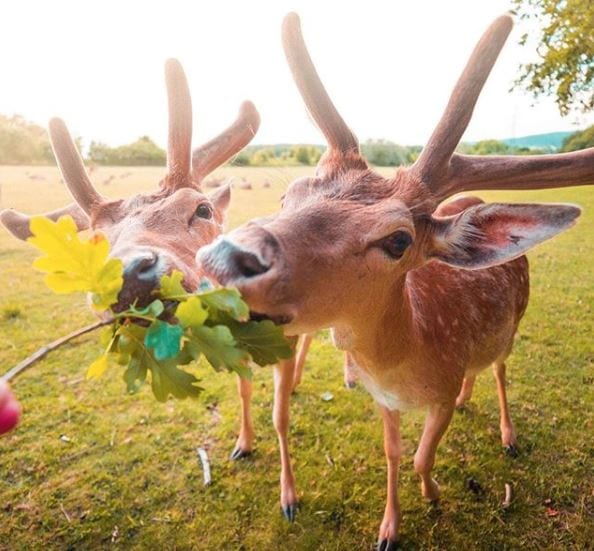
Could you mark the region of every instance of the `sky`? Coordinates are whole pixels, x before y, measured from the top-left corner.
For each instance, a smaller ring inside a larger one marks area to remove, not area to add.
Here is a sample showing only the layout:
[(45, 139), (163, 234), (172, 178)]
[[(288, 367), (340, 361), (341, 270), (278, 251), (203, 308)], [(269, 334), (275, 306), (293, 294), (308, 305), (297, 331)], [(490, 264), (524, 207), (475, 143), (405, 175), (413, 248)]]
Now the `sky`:
[[(356, 1), (264, 0), (155, 1), (117, 0), (23, 0), (0, 3), (0, 76), (0, 114), (19, 114), (44, 126), (53, 115), (63, 117), (74, 135), (115, 145), (126, 143), (147, 134), (163, 146), (166, 142), (167, 120), (163, 65), (168, 57), (178, 57), (186, 70), (193, 99), (194, 145), (208, 140), (232, 122), (243, 99), (251, 99), (261, 113), (262, 123), (254, 143), (323, 143), (323, 138), (309, 119), (289, 73), (280, 43), (280, 26), (284, 15), (291, 10), (299, 13), (306, 42), (324, 82), (339, 111), (361, 141), (380, 137), (402, 144), (422, 144), (427, 140), (476, 41), (493, 18), (510, 9), (510, 0), (360, 0)], [(517, 45), (525, 23), (517, 23), (479, 101), (464, 139), (506, 138), (562, 130), (574, 130), (594, 123), (594, 115), (561, 117), (552, 99), (535, 100), (525, 92), (510, 90), (520, 63), (534, 58), (534, 52)]]

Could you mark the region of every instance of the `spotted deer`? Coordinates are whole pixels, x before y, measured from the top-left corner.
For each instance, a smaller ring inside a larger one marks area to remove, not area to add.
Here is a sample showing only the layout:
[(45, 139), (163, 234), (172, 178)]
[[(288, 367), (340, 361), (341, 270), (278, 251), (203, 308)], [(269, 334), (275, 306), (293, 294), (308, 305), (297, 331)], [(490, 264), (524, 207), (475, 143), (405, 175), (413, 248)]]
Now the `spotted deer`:
[[(336, 345), (351, 354), (359, 377), (379, 406), (383, 421), (387, 476), (387, 500), (379, 531), (379, 549), (394, 549), (401, 517), (397, 488), (401, 445), (399, 432), (400, 412), (414, 408), (428, 408), (425, 426), (413, 463), (421, 481), (422, 495), (430, 500), (438, 500), (439, 486), (431, 476), (437, 447), (451, 420), (455, 405), (467, 398), (476, 373), (493, 365), (501, 409), (501, 435), (504, 446), (516, 446), (516, 435), (510, 418), (505, 391), (505, 362), (528, 302), (529, 278), (526, 250), (573, 226), (581, 210), (569, 204), (487, 204), (475, 197), (463, 197), (446, 204), (441, 202), (459, 192), (484, 189), (521, 190), (594, 184), (594, 149), (572, 153), (525, 157), (460, 155), (454, 152), (469, 122), (478, 96), (513, 25), (507, 14), (495, 20), (480, 39), (456, 85), (442, 117), (414, 165), (400, 168), (388, 179), (371, 170), (360, 153), (357, 140), (338, 113), (321, 82), (303, 40), (298, 15), (289, 14), (283, 24), (283, 45), (293, 77), (310, 113), (329, 144), (313, 176), (299, 179), (290, 184), (278, 215), (249, 222), (217, 240), (196, 254), (205, 272), (223, 284), (237, 286), (254, 313), (284, 322), (287, 334), (304, 333), (331, 327)], [(278, 412), (277, 427), (285, 434), (283, 454), (287, 456), (288, 411)], [(280, 371), (280, 388), (292, 373)]]

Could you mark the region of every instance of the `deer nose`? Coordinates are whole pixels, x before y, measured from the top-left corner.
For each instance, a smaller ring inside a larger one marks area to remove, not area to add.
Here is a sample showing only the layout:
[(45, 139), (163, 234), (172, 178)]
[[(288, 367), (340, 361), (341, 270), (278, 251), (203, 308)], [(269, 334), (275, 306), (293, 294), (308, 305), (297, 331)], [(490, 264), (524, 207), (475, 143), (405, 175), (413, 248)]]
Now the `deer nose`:
[(158, 274), (157, 271), (157, 267), (159, 258), (158, 254), (152, 251), (147, 251), (137, 255), (127, 262), (123, 274), (125, 280), (148, 282), (156, 282)]
[(263, 259), (258, 255), (239, 246), (225, 238), (218, 240), (214, 243), (200, 250), (197, 255), (197, 260), (199, 264), (206, 271), (207, 275), (212, 276), (224, 285), (229, 284), (238, 279), (253, 279), (271, 270), (272, 264)]
[(270, 269), (270, 265), (265, 264), (253, 253), (235, 247), (230, 253), (229, 257), (229, 262), (240, 275), (245, 278), (255, 277), (264, 273)]

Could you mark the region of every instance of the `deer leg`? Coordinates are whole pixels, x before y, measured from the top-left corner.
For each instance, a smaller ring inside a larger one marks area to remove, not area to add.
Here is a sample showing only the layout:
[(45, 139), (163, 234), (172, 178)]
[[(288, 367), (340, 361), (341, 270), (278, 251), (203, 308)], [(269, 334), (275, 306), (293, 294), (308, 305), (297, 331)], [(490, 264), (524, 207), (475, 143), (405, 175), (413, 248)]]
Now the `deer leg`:
[(463, 383), (460, 391), (456, 399), (456, 403), (455, 404), (456, 408), (462, 408), (466, 402), (471, 398), (476, 376), (474, 375), (472, 376), (467, 376), (463, 379)]
[(252, 385), (251, 381), (238, 376), (238, 388), (241, 404), (241, 413), (240, 430), (236, 444), (230, 456), (232, 460), (237, 460), (251, 455), (253, 448), (253, 441), (255, 436), (251, 414), (251, 407)]
[(283, 514), (289, 522), (293, 522), (297, 511), (298, 504), (294, 478), (288, 446), (289, 414), (290, 397), (293, 388), (295, 365), (295, 358), (282, 361), (274, 367), (274, 385), (275, 389), (274, 396), (273, 421), (278, 437), (281, 462), (281, 471), (280, 482), (281, 490), (280, 501)]
[(436, 481), (430, 477), (431, 471), (434, 465), (436, 452), (438, 445), (450, 422), (454, 409), (454, 404), (435, 404), (430, 407), (425, 422), (423, 433), (417, 450), (414, 459), (414, 468), (416, 473), (420, 476), (422, 493), (423, 497), (433, 502), (439, 500), (439, 487)]
[(400, 428), (400, 415), (399, 411), (391, 411), (384, 407), (379, 406), (382, 417), (384, 432), (384, 448), (387, 464), (387, 496), (386, 505), (382, 522), (380, 526), (377, 550), (384, 551), (395, 549), (395, 543), (397, 539), (401, 518), (401, 514), (398, 496), (398, 472), (401, 453)]
[(351, 355), (347, 352), (345, 352), (344, 361), (344, 367), (343, 371), (345, 387), (351, 389), (355, 388), (356, 384), (356, 365)]
[(511, 420), (506, 392), (506, 364), (502, 362), (493, 364), (493, 371), (496, 380), (500, 413), (500, 420), (501, 440), (507, 454), (514, 457), (518, 455), (515, 429)]
[(297, 387), (301, 382), (303, 370), (309, 348), (311, 344), (313, 338), (313, 334), (304, 334), (300, 341), (298, 350), (296, 356), (296, 361), (294, 374), (293, 385), (292, 391), (295, 392)]

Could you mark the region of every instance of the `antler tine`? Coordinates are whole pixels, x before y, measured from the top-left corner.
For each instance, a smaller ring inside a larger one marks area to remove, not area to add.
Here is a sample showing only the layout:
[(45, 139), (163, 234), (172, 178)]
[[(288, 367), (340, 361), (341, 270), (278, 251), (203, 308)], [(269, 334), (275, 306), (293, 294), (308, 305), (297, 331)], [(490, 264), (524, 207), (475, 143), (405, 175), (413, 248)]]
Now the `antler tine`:
[[(19, 239), (24, 240), (32, 236), (30, 229), (30, 224), (31, 216), (24, 214), (12, 209), (7, 209), (0, 212), (0, 220), (9, 232)], [(55, 221), (65, 215), (70, 215), (74, 220), (79, 231), (89, 228), (89, 219), (79, 206), (73, 203), (63, 208), (52, 211), (41, 215)]]
[(420, 175), (421, 179), (431, 187), (438, 186), (441, 180), (447, 173), (450, 159), (470, 121), (475, 104), (497, 58), (513, 26), (513, 19), (508, 15), (503, 15), (496, 19), (482, 36), (474, 50), (452, 93), (443, 115), (427, 144), (423, 149), (413, 168)]
[(255, 135), (260, 125), (260, 117), (253, 103), (245, 100), (240, 107), (239, 113), (234, 123), (218, 136), (194, 150), (192, 156), (192, 176), (195, 184), (199, 185), (205, 177), (247, 145)]
[(343, 154), (359, 152), (358, 141), (346, 124), (336, 109), (322, 83), (309, 54), (302, 35), (299, 16), (295, 13), (289, 13), (284, 19), (282, 27), (282, 40), (285, 53), (289, 66), (296, 84), (309, 112), (324, 135), (331, 149), (336, 150)]
[(49, 123), (49, 134), (52, 147), (59, 167), (68, 188), (75, 201), (87, 215), (90, 215), (92, 209), (98, 205), (105, 201), (104, 197), (96, 191), (91, 182), (85, 168), (79, 153), (72, 139), (64, 122), (58, 118), (52, 118)]
[(189, 185), (190, 164), (192, 131), (192, 104), (187, 80), (181, 64), (175, 59), (168, 59), (165, 65), (165, 75), (168, 99), (169, 124), (167, 161), (168, 167), (168, 183), (174, 188)]
[(522, 156), (470, 156), (454, 154), (450, 163), (449, 175), (439, 190), (440, 196), (444, 197), (462, 191), (497, 189), (515, 189), (522, 190), (556, 188), (573, 186), (594, 185), (594, 147), (584, 150), (567, 153), (544, 155)]

